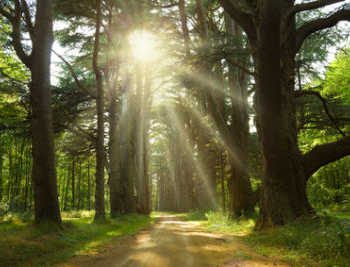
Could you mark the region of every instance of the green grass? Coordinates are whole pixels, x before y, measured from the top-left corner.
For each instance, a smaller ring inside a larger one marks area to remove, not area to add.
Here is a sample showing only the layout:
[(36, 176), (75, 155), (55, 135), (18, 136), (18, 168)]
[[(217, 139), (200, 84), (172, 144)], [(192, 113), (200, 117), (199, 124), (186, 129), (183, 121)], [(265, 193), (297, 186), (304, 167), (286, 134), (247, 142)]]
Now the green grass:
[(320, 213), (318, 217), (299, 220), (291, 224), (271, 230), (263, 232), (254, 232), (255, 217), (249, 218), (240, 218), (237, 220), (229, 220), (227, 216), (217, 212), (211, 212), (199, 214), (199, 212), (194, 212), (183, 216), (189, 220), (194, 220), (201, 221), (201, 225), (212, 231), (224, 232), (232, 234), (254, 249), (259, 254), (272, 257), (277, 257), (293, 266), (350, 266), (350, 213)]
[(0, 266), (51, 266), (54, 264), (61, 263), (76, 255), (94, 254), (106, 244), (114, 239), (127, 235), (134, 234), (154, 220), (152, 217), (140, 215), (131, 214), (108, 220), (107, 224), (96, 224), (92, 223), (93, 218), (91, 213), (85, 212), (63, 213), (63, 229), (58, 229), (49, 225), (34, 226), (31, 222), (23, 220), (15, 216), (9, 217), (0, 221)]
[(186, 214), (180, 214), (179, 216), (187, 220), (192, 221), (198, 221), (202, 223), (200, 224), (207, 229), (212, 231), (216, 231), (233, 234), (237, 234), (241, 235), (244, 234), (249, 233), (253, 230), (255, 223), (255, 217), (242, 217), (236, 220), (230, 220), (227, 216), (220, 212), (212, 212), (214, 211), (202, 212), (197, 210)]

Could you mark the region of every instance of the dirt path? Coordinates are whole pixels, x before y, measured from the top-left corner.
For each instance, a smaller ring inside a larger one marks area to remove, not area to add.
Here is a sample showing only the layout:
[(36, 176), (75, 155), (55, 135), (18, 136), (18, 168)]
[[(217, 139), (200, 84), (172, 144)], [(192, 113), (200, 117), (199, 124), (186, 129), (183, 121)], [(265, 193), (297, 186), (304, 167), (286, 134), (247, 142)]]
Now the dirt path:
[(110, 267), (114, 266), (133, 267), (139, 266), (160, 267), (180, 267), (193, 266), (197, 267), (216, 266), (235, 266), (239, 267), (244, 266), (254, 267), (267, 266), (286, 266), (254, 253), (251, 251), (239, 241), (233, 237), (228, 235), (208, 233), (198, 228), (198, 223), (184, 221), (173, 215), (163, 215), (156, 223), (134, 236), (117, 241), (111, 245), (100, 254), (96, 256), (81, 256), (75, 257), (72, 261), (60, 266), (95, 266)]

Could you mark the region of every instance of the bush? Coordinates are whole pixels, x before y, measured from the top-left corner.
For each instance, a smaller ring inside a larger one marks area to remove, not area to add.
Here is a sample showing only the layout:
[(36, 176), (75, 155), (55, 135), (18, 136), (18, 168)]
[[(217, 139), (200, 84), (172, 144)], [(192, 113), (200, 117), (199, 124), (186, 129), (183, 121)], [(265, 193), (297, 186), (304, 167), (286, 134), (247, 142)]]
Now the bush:
[(186, 215), (186, 219), (191, 220), (195, 220), (193, 221), (200, 220), (206, 220), (206, 213), (204, 211), (198, 210), (192, 210)]
[(332, 219), (325, 217), (321, 217), (322, 226), (318, 229), (314, 231), (305, 238), (301, 243), (301, 248), (306, 250), (309, 255), (314, 258), (322, 260), (326, 260), (330, 258), (338, 259), (343, 258), (350, 258), (350, 222), (346, 220), (337, 220), (332, 222)]

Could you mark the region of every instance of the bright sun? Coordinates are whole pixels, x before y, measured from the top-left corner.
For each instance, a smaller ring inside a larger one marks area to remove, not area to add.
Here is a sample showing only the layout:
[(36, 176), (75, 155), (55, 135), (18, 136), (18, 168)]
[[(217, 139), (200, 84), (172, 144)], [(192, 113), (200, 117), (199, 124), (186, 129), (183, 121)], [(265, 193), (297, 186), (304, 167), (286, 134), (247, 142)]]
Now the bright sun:
[(157, 56), (156, 45), (156, 41), (154, 35), (146, 31), (134, 31), (134, 32), (130, 34), (129, 39), (131, 45), (132, 53), (135, 59), (139, 61), (146, 62), (148, 62), (154, 60)]

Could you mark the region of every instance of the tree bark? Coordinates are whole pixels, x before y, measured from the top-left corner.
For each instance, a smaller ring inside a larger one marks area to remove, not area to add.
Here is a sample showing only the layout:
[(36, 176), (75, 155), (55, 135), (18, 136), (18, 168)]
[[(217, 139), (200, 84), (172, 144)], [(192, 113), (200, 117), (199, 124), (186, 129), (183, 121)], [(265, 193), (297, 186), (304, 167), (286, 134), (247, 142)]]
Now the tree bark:
[[(245, 72), (229, 63), (229, 82), (232, 106), (230, 113), (231, 117), (231, 123), (229, 127), (225, 124), (220, 127), (223, 136), (228, 146), (228, 158), (231, 169), (228, 185), (229, 193), (229, 217), (238, 217), (245, 213), (253, 211), (255, 204), (248, 173), (248, 166), (249, 162), (248, 157), (249, 123), (248, 110), (248, 78)], [(241, 28), (231, 19), (226, 16), (225, 21), (226, 31), (230, 38), (234, 38), (239, 41), (241, 48), (243, 48), (243, 35)], [(248, 59), (244, 57), (239, 60), (242, 66), (247, 65)], [(220, 123), (219, 117), (217, 120)], [(222, 117), (223, 115), (218, 115)]]
[(284, 24), (282, 19), (291, 5), (282, 4), (278, 0), (260, 4), (260, 14), (261, 20), (258, 30), (258, 47), (253, 48), (256, 52), (256, 63), (258, 75), (257, 82), (257, 96), (258, 132), (264, 160), (264, 172), (263, 187), (259, 218), (257, 224), (257, 229), (268, 228), (277, 225), (281, 225), (294, 220), (298, 217), (309, 214), (312, 210), (306, 196), (305, 174), (301, 166), (301, 154), (298, 148), (297, 139), (295, 108), (295, 103), (293, 95), (294, 89), (295, 65), (294, 59), (295, 55), (295, 22), (293, 18)]
[[(333, 156), (323, 157), (326, 145), (311, 151), (302, 157), (298, 148), (297, 139), (294, 85), (295, 75), (295, 56), (307, 36), (317, 31), (333, 26), (341, 20), (349, 20), (350, 11), (343, 9), (335, 12), (327, 17), (307, 22), (296, 30), (295, 19), (295, 14), (306, 6), (313, 9), (315, 3), (304, 4), (294, 6), (294, 1), (281, 1), (277, 0), (253, 2), (241, 1), (220, 0), (225, 9), (233, 19), (239, 23), (247, 34), (251, 46), (257, 72), (256, 108), (259, 139), (263, 154), (264, 164), (263, 188), (260, 206), (260, 213), (256, 229), (261, 229), (284, 224), (301, 216), (309, 214), (312, 210), (306, 196), (306, 178), (321, 166), (337, 158)], [(315, 161), (315, 165), (308, 168), (307, 163), (318, 158), (314, 154), (319, 151), (320, 159)], [(321, 1), (316, 3), (316, 7), (327, 5), (334, 1)], [(336, 154), (340, 156), (346, 154), (342, 152)], [(244, 3), (244, 9), (240, 5)], [(330, 147), (341, 147), (336, 145)]]
[(95, 179), (96, 183), (95, 198), (95, 214), (94, 221), (101, 221), (105, 220), (105, 213), (104, 192), (105, 194), (104, 186), (105, 182), (104, 177), (104, 116), (104, 95), (102, 75), (101, 71), (98, 66), (98, 59), (100, 43), (100, 30), (102, 17), (101, 11), (102, 7), (101, 0), (96, 0), (96, 25), (94, 46), (93, 63), (93, 67), (96, 78), (97, 86), (97, 96), (96, 100), (97, 118), (97, 129), (96, 152), (96, 170)]
[(304, 154), (302, 158), (303, 169), (304, 169), (306, 179), (308, 180), (318, 169), (325, 165), (338, 160), (350, 154), (350, 137), (346, 137), (334, 142), (316, 146), (310, 151)]
[(57, 224), (61, 223), (60, 213), (58, 200), (56, 170), (55, 162), (54, 139), (52, 124), (52, 114), (50, 104), (51, 95), (50, 78), (50, 64), (51, 48), (53, 40), (52, 27), (52, 0), (38, 0), (36, 8), (35, 29), (35, 38), (33, 43), (33, 47), (31, 61), (31, 81), (30, 85), (32, 114), (31, 128), (32, 134), (32, 145), (33, 161), (32, 176), (34, 187), (35, 219), (36, 224), (47, 221)]

